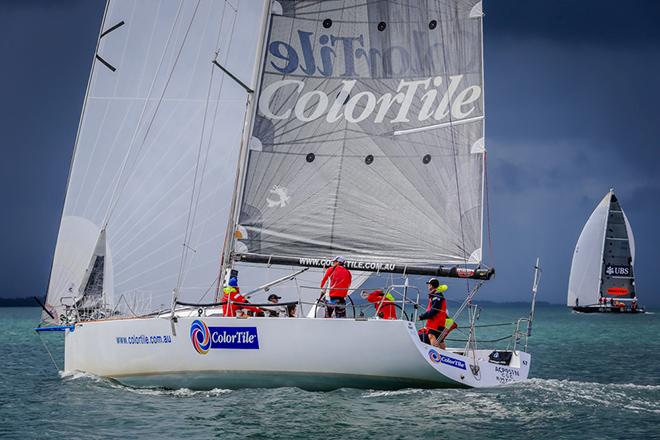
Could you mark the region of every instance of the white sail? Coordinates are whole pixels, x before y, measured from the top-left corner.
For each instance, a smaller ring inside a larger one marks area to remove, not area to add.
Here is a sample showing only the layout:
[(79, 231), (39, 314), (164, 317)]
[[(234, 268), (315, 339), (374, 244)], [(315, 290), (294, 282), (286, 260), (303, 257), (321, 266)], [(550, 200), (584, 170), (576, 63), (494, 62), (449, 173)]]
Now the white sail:
[(612, 299), (635, 298), (634, 265), (635, 245), (631, 226), (614, 192), (610, 190), (595, 209), (584, 227), (575, 249), (569, 282), (567, 305), (571, 307), (583, 307), (597, 305), (601, 298)]
[[(173, 289), (178, 289), (180, 298), (199, 299), (217, 280), (223, 243), (233, 188), (246, 100), (245, 91), (228, 79), (212, 62), (215, 58), (249, 79), (253, 63), (238, 63), (229, 58), (237, 29), (247, 29), (261, 11), (261, 4), (239, 16), (230, 2), (209, 0), (182, 1), (110, 0), (105, 14), (79, 128), (47, 296), (47, 308), (58, 318), (64, 303), (83, 304), (91, 271), (97, 270), (92, 280), (103, 279), (103, 294), (98, 298), (110, 309), (121, 308), (141, 296), (146, 311), (169, 307)], [(233, 45), (240, 44), (241, 51), (254, 52), (258, 34), (243, 31)]]
[(597, 304), (600, 297), (600, 277), (604, 240), (611, 195), (609, 192), (595, 208), (584, 227), (580, 235), (574, 252), (569, 280), (567, 306), (571, 307), (592, 305)]
[(414, 0), (391, 2), (297, 1), (275, 1), (268, 35), (247, 166), (237, 219), (243, 233), (236, 253), (246, 257), (245, 262), (266, 256), (328, 258), (335, 254), (366, 262), (390, 261), (399, 264), (440, 264), (477, 263), (481, 262), (484, 147), (483, 77), (480, 2), (474, 0), (421, 2)]

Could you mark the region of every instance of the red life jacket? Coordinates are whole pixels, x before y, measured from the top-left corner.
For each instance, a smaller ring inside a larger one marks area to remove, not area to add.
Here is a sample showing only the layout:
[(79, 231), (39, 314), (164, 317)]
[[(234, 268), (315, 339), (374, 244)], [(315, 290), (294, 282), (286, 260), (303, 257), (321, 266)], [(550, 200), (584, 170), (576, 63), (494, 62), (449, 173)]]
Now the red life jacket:
[(222, 305), (223, 315), (226, 317), (234, 317), (236, 311), (241, 309), (250, 310), (256, 313), (262, 311), (257, 307), (239, 304), (241, 303), (248, 303), (248, 300), (240, 294), (240, 288), (228, 286), (223, 289), (224, 294), (223, 297), (223, 302), (228, 302)]
[(397, 319), (396, 312), (396, 308), (393, 302), (389, 300), (385, 294), (380, 290), (375, 290), (368, 295), (367, 300), (372, 303), (374, 303), (374, 305), (379, 312), (379, 317), (382, 319)]
[(328, 268), (321, 282), (321, 288), (323, 288), (329, 278), (330, 284), (329, 297), (342, 298), (346, 297), (352, 281), (352, 277), (350, 271), (343, 266), (339, 265)]
[(446, 305), (446, 301), (443, 295), (437, 295), (434, 299), (432, 296), (429, 300), (426, 310), (427, 313), (432, 310), (434, 302), (437, 309), (438, 297), (440, 302), (439, 311), (434, 316), (428, 319), (425, 326), (427, 329), (431, 329), (436, 330), (442, 327), (445, 327), (445, 323), (447, 316)]

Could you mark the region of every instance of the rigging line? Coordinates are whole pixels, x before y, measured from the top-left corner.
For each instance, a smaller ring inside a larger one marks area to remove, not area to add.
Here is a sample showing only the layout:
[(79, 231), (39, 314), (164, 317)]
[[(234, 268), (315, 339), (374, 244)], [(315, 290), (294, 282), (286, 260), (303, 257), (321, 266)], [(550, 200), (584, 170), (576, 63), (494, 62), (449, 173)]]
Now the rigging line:
[(488, 185), (487, 162), (487, 154), (488, 153), (484, 152), (483, 160), (484, 174), (485, 203), (486, 207), (486, 216), (487, 220), (486, 224), (488, 245), (488, 253), (489, 263), (492, 268), (495, 263), (494, 261), (492, 240), (491, 233), (491, 227), (490, 204), (489, 189)]
[[(117, 180), (111, 193), (110, 198), (104, 219), (102, 223), (104, 228), (106, 227), (109, 220), (110, 213), (113, 209), (113, 199), (118, 189), (129, 157), (132, 150), (133, 145), (135, 141), (152, 92), (156, 82), (156, 79), (161, 68), (173, 34), (179, 20), (183, 4), (183, 0), (179, 4), (175, 18), (171, 28), (157, 68), (144, 101), (142, 109), (129, 143), (128, 144), (128, 148), (122, 162)], [(118, 135), (116, 135), (113, 143), (116, 142)], [(127, 112), (124, 117), (125, 119), (128, 112)], [(103, 197), (105, 199), (105, 193)]]
[(206, 297), (211, 291), (214, 287), (217, 282), (217, 278), (215, 277), (214, 277), (208, 288), (205, 290), (201, 297), (200, 296), (197, 302), (200, 302), (206, 298)]
[[(157, 161), (150, 164), (150, 173), (144, 175), (142, 184), (134, 187), (134, 191), (130, 193), (126, 202), (130, 202), (139, 194), (142, 200), (135, 204), (129, 214), (122, 217), (123, 222), (112, 224), (115, 231), (114, 241), (118, 242), (124, 239), (128, 232), (135, 233), (135, 228), (139, 225), (146, 230), (164, 210), (174, 204), (176, 199), (168, 196), (185, 180), (186, 174), (179, 173), (178, 166), (184, 162), (189, 151), (182, 151), (175, 163), (169, 165), (166, 173), (161, 165), (166, 159), (170, 157), (172, 152), (180, 147), (185, 132), (194, 125), (198, 111), (197, 109), (185, 127), (180, 127), (180, 133), (175, 139), (171, 137), (167, 150), (163, 151)], [(172, 176), (179, 176), (177, 181), (169, 184), (167, 191), (159, 191), (159, 187), (144, 188), (144, 183), (152, 180), (157, 173), (161, 182), (170, 182)], [(159, 139), (166, 134), (164, 130), (153, 138), (157, 144)], [(174, 116), (177, 111), (173, 111), (171, 116), (166, 119), (167, 123), (163, 125), (164, 128)], [(161, 206), (163, 199), (171, 202), (165, 206)], [(150, 218), (152, 222), (143, 223), (144, 218)], [(154, 203), (152, 196), (158, 197)], [(141, 209), (147, 204), (147, 210)], [(123, 236), (118, 231), (125, 231)]]
[[(182, 181), (183, 177), (178, 180), (175, 185), (170, 185), (165, 193), (158, 191), (158, 188), (154, 187), (143, 189), (145, 183), (158, 173), (161, 181), (167, 181), (171, 175), (177, 174), (177, 168), (184, 160), (188, 151), (178, 155), (175, 163), (169, 165), (166, 173), (161, 170), (159, 173), (159, 168), (162, 163), (166, 161), (172, 151), (176, 149), (183, 138), (186, 130), (194, 125), (196, 121), (194, 117), (188, 121), (186, 126), (181, 129), (179, 135), (175, 138), (168, 138), (168, 148), (160, 154), (158, 160), (149, 164), (150, 168), (149, 174), (145, 174), (142, 182), (134, 187), (132, 192), (128, 194), (126, 202), (130, 202), (138, 196), (142, 196), (140, 201), (128, 215), (122, 218), (123, 223), (113, 223), (113, 229), (117, 231), (122, 230), (126, 224), (130, 229), (143, 218), (149, 214), (149, 210), (158, 210), (158, 205), (162, 200), (166, 199), (169, 192), (173, 191), (178, 183)], [(178, 114), (175, 107), (165, 119), (159, 132), (152, 137), (153, 144), (158, 145), (161, 138), (166, 136), (170, 132), (166, 129), (171, 120)], [(152, 194), (159, 196), (157, 203), (149, 203), (149, 199)], [(108, 187), (101, 200), (106, 198), (112, 188)], [(141, 211), (142, 206), (150, 204), (150, 208), (145, 212)], [(135, 216), (142, 215), (137, 221), (133, 220)], [(194, 110), (195, 116), (201, 110)], [(96, 215), (101, 207), (99, 206), (95, 214)]]
[(48, 348), (40, 333), (41, 332), (36, 332), (41, 342), (49, 356), (53, 364), (58, 372), (60, 371), (60, 369), (57, 364), (51, 352)]
[[(141, 149), (144, 145), (149, 134), (153, 123), (157, 115), (163, 100), (165, 94), (179, 60), (198, 10), (199, 5), (201, 0), (198, 0), (176, 56), (153, 113), (137, 150), (135, 161), (133, 165), (137, 162)], [(121, 169), (117, 183), (113, 191), (113, 196), (117, 194), (113, 204), (112, 199), (102, 227), (106, 228), (122, 194), (127, 182), (130, 178), (134, 169), (132, 169), (123, 184), (119, 187), (127, 165), (129, 157), (138, 134), (141, 123), (147, 108), (147, 99), (143, 107), (126, 155), (122, 164)], [(177, 14), (169, 35), (158, 66), (150, 87), (147, 97), (149, 97), (155, 86), (159, 71), (162, 66), (173, 34), (179, 19), (184, 1), (182, 0), (178, 7)]]
[[(114, 130), (114, 138), (108, 151), (113, 151), (113, 147), (116, 142), (130, 112), (126, 111), (118, 128)], [(105, 159), (101, 172), (95, 172), (93, 189), (88, 194), (94, 194), (98, 183), (101, 179), (97, 178), (104, 173), (109, 161)], [(123, 65), (129, 45), (129, 40), (128, 37), (123, 45), (121, 56), (118, 61), (118, 65)], [(110, 103), (106, 103), (106, 107), (102, 118), (99, 127), (104, 127), (110, 107)], [(102, 130), (98, 130), (96, 139), (90, 156), (94, 158), (98, 142), (98, 138), (103, 134)], [(120, 84), (120, 79), (124, 72), (120, 70), (119, 74), (117, 75), (118, 79), (113, 87), (112, 94), (115, 94)], [(132, 8), (129, 23), (133, 22), (136, 13), (137, 3)], [(85, 215), (89, 207), (89, 199), (83, 211)], [(92, 79), (91, 73), (90, 76), (88, 90), (91, 89)], [(96, 214), (101, 207), (100, 202), (94, 214), (94, 218), (96, 218)], [(80, 190), (76, 198), (76, 206), (79, 196), (84, 192)], [(87, 169), (94, 163), (91, 159), (87, 165)], [(85, 175), (82, 181), (85, 183), (88, 171), (86, 170)], [(102, 199), (90, 197), (93, 200), (104, 200)], [(87, 96), (87, 99), (93, 99), (93, 97)], [(106, 6), (106, 14), (107, 12), (107, 4)], [(96, 48), (98, 52), (99, 47)], [(104, 21), (105, 24), (105, 16)], [(100, 45), (100, 37), (99, 42)]]
[[(215, 106), (211, 120), (211, 129), (206, 147), (206, 153), (203, 164), (202, 172), (195, 202), (194, 210), (192, 214), (192, 220), (189, 216), (189, 222), (191, 228), (187, 235), (185, 243), (189, 242), (192, 238), (192, 228), (196, 221), (202, 189), (204, 182), (204, 177), (206, 173), (206, 167), (208, 163), (208, 158), (211, 145), (215, 131), (216, 122), (218, 115), (218, 110), (220, 106), (220, 97), (222, 94), (222, 87), (224, 84), (224, 76), (220, 76), (220, 84), (218, 88), (218, 98), (215, 102)], [(234, 14), (231, 29), (229, 33), (229, 40), (227, 44), (227, 53), (225, 57), (225, 64), (229, 58), (229, 53), (231, 50), (231, 45), (233, 40), (237, 14)], [(180, 282), (177, 282), (177, 289), (179, 289), (185, 275), (185, 268), (188, 258), (187, 246), (183, 246), (186, 251), (185, 260), (187, 261), (182, 261), (180, 278)], [(207, 97), (207, 109), (211, 93), (211, 87), (213, 83), (213, 78), (215, 70), (211, 65), (211, 78), (209, 82), (209, 87)], [(206, 108), (204, 113), (204, 122), (202, 126), (202, 134), (199, 147), (201, 151), (204, 134), (206, 127)], [(217, 41), (220, 41), (220, 30), (222, 26), (219, 27)], [(194, 194), (194, 185), (193, 187), (193, 194), (191, 194), (191, 209), (192, 207), (192, 198)], [(196, 175), (194, 181), (198, 181)], [(186, 231), (188, 228), (188, 224), (186, 224)], [(197, 174), (197, 168), (194, 173)]]
[[(468, 263), (468, 258), (465, 245), (465, 237), (463, 221), (463, 216), (460, 192), (460, 185), (458, 173), (458, 166), (457, 159), (458, 149), (456, 143), (454, 126), (450, 128), (452, 147), (454, 151), (453, 160), (455, 176), (455, 180), (457, 193), (458, 211), (462, 245), (464, 252), (464, 267), (467, 267)], [(439, 27), (441, 35), (442, 41), (447, 41), (444, 32), (444, 27), (441, 22)], [(442, 52), (443, 56), (443, 62), (446, 69), (447, 67), (447, 61), (446, 50), (443, 48)], [(470, 283), (468, 278), (466, 278), (466, 289), (469, 295), (470, 291)], [(453, 116), (450, 110), (448, 114), (449, 118), (449, 123), (453, 124)], [(453, 105), (450, 95), (448, 98), (448, 108), (451, 109)]]
[(238, 158), (231, 200), (222, 248), (216, 290), (216, 298), (218, 297), (223, 280), (227, 270), (231, 268), (232, 264), (231, 257), (234, 252), (235, 232), (241, 213), (242, 203), (245, 197), (245, 185), (249, 170), (250, 149), (249, 142), (254, 129), (258, 111), (258, 96), (252, 96), (261, 93), (261, 86), (264, 80), (263, 72), (267, 57), (267, 47), (271, 32), (270, 27), (274, 19), (272, 11), (272, 1), (265, 1), (258, 35), (257, 54), (252, 73), (253, 78), (251, 82), (255, 90), (255, 94), (248, 94), (246, 99), (243, 125), (241, 131)]
[[(88, 100), (95, 69), (96, 62), (94, 57), (92, 60), (90, 72), (85, 92), (85, 96), (74, 143), (71, 161), (69, 165), (69, 170), (67, 175), (66, 190), (62, 203), (61, 214), (60, 218), (62, 218), (68, 197), (69, 189), (71, 185), (71, 178), (81, 133), (83, 120), (84, 120), (87, 113)], [(107, 3), (103, 15), (100, 32), (101, 32), (105, 24), (108, 12)], [(100, 33), (96, 42), (94, 54), (98, 53), (100, 45)], [(54, 258), (51, 261), (51, 266), (49, 274), (49, 280), (47, 288), (49, 287), (52, 273)], [(80, 192), (76, 195), (76, 199), (73, 203), (73, 206), (76, 207)]]
[[(182, 250), (181, 262), (177, 279), (176, 290), (180, 289), (183, 282), (185, 269), (188, 262), (189, 249), (188, 245), (192, 238), (193, 229), (197, 215), (199, 203), (204, 181), (204, 177), (208, 161), (208, 157), (214, 132), (219, 106), (220, 99), (224, 77), (222, 75), (217, 97), (218, 96), (211, 120), (211, 128), (207, 144), (199, 185), (199, 189), (196, 191), (197, 178), (206, 129), (207, 119), (215, 70), (212, 64), (210, 67), (210, 77), (207, 92), (206, 103), (202, 123), (202, 127), (199, 144), (189, 208), (187, 217)], [(231, 27), (227, 53), (224, 60), (228, 59), (236, 21), (237, 14), (234, 14)], [(222, 25), (221, 21), (216, 39), (216, 41), (219, 41)], [(223, 15), (224, 13), (224, 8), (223, 4)]]
[[(337, 177), (337, 184), (335, 192), (334, 203), (332, 217), (330, 235), (330, 246), (329, 250), (331, 254), (334, 247), (334, 238), (335, 224), (339, 194), (341, 183), (342, 171), (344, 156), (343, 157), (346, 147), (346, 142), (347, 134), (346, 129), (348, 126), (348, 121), (344, 120), (343, 139), (341, 146), (341, 152), (339, 162)], [(342, 7), (341, 18), (343, 21), (345, 9), (346, 1), (344, 0)], [(340, 23), (338, 32), (341, 34), (343, 22)]]
[[(153, 241), (155, 237), (159, 237), (160, 234), (179, 222), (184, 216), (182, 215), (172, 219), (167, 223), (162, 225), (160, 229), (156, 231), (139, 243), (133, 246), (125, 252), (123, 252), (124, 247), (118, 248), (114, 253), (122, 256), (114, 261), (116, 266), (125, 261), (130, 261), (131, 264), (127, 264), (127, 267), (122, 270), (114, 272), (117, 277), (125, 270), (129, 270), (135, 265), (158, 254), (162, 250), (174, 245), (179, 241), (178, 237), (169, 238), (168, 241), (161, 240), (157, 243), (161, 245), (157, 247), (151, 246), (143, 251), (142, 250), (148, 242)], [(199, 224), (201, 226), (207, 224), (212, 218), (208, 218)], [(139, 233), (138, 236), (144, 236)], [(137, 253), (136, 257), (132, 256)]]

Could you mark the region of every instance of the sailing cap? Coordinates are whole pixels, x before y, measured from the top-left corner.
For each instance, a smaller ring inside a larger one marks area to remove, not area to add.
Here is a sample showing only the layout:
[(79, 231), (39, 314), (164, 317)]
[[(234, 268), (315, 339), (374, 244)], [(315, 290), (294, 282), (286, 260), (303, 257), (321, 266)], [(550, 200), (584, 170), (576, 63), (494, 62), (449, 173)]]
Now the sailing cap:
[(427, 281), (428, 286), (429, 285), (430, 285), (435, 288), (439, 288), (438, 287), (440, 284), (438, 279), (436, 278), (432, 278)]
[(228, 282), (228, 286), (233, 287), (238, 287), (238, 282), (236, 277), (231, 277)]
[(336, 261), (343, 264), (346, 261), (344, 257), (340, 256), (336, 256), (332, 261)]
[(267, 299), (269, 300), (267, 301), (277, 300), (281, 299), (281, 297), (276, 295), (277, 294), (270, 294)]

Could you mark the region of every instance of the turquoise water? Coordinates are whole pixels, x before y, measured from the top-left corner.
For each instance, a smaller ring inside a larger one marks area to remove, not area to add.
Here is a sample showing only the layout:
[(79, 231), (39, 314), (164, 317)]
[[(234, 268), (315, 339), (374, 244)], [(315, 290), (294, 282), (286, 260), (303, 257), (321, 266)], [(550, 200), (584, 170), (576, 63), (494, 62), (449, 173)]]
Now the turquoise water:
[[(371, 391), (344, 389), (331, 392), (308, 392), (293, 388), (275, 389), (215, 390), (208, 392), (149, 390), (133, 390), (103, 379), (83, 374), (61, 377), (32, 329), (39, 318), (39, 310), (34, 308), (0, 308), (0, 355), (2, 359), (0, 378), (0, 437), (5, 438), (196, 438), (441, 438), (445, 439), (484, 438), (582, 439), (587, 438), (660, 438), (660, 315), (576, 315), (561, 307), (540, 307), (537, 313), (530, 349), (532, 356), (531, 379), (528, 383), (488, 390), (429, 390)], [(510, 321), (527, 313), (524, 308), (494, 307), (482, 311), (480, 323)], [(60, 366), (62, 362), (62, 335), (49, 335), (44, 338)], [(480, 337), (494, 339), (507, 333), (502, 327), (483, 329)]]

